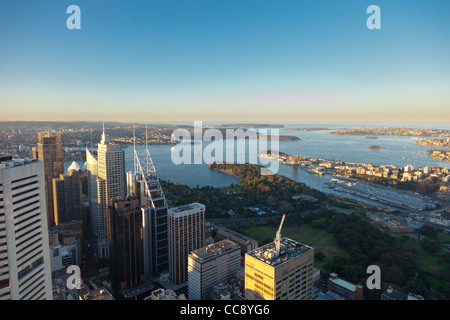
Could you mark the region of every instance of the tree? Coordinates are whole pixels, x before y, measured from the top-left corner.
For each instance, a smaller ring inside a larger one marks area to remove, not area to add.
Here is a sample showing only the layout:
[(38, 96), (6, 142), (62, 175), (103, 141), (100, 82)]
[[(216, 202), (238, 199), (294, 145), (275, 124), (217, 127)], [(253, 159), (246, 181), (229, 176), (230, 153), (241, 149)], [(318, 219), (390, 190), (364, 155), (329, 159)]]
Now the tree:
[(437, 236), (437, 230), (432, 226), (424, 224), (419, 230), (418, 229), (419, 234), (430, 237), (431, 238), (435, 239)]
[(429, 239), (431, 238), (427, 237), (424, 237), (421, 242), (421, 247), (426, 251), (432, 254), (439, 252), (441, 248), (439, 244), (436, 242)]
[(325, 255), (321, 252), (319, 252), (315, 254), (315, 259), (319, 261), (322, 261), (325, 257)]

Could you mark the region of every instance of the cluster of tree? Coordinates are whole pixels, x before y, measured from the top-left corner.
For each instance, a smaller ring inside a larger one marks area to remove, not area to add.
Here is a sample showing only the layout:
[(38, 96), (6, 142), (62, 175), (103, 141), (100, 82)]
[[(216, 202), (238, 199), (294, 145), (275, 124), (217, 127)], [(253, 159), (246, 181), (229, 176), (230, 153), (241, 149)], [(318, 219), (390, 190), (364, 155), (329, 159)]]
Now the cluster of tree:
[(213, 163), (208, 166), (213, 169), (225, 172), (233, 175), (240, 179), (241, 182), (239, 191), (255, 195), (255, 200), (263, 201), (269, 193), (271, 195), (276, 199), (280, 201), (284, 200), (292, 203), (292, 196), (300, 194), (308, 194), (320, 200), (326, 200), (327, 196), (320, 191), (310, 188), (303, 183), (297, 182), (281, 175), (261, 175), (260, 172), (261, 168), (259, 165), (249, 164), (239, 164)]
[[(342, 277), (353, 283), (365, 284), (368, 276), (366, 270), (369, 265), (376, 265), (380, 267), (381, 271), (382, 281), (385, 287), (389, 284), (404, 290), (406, 292), (412, 292), (426, 296), (430, 294), (429, 285), (424, 273), (420, 269), (418, 264), (419, 254), (414, 248), (406, 246), (407, 238), (397, 238), (385, 232), (384, 233), (362, 219), (354, 215), (346, 215), (336, 214), (333, 218), (333, 223), (328, 227), (328, 231), (334, 236), (340, 246), (346, 250), (348, 257), (336, 256), (329, 262), (324, 265), (326, 272), (336, 272)], [(367, 298), (379, 299), (383, 288), (380, 290), (369, 290), (364, 286)]]
[(188, 203), (195, 202), (201, 202), (208, 208), (207, 213), (208, 218), (223, 218), (228, 217), (229, 209), (241, 216), (248, 217), (258, 215), (245, 207), (261, 204), (267, 208), (285, 213), (290, 213), (314, 209), (318, 208), (318, 204), (301, 199), (295, 200), (291, 197), (298, 194), (307, 194), (316, 198), (320, 201), (326, 199), (326, 195), (303, 184), (279, 175), (260, 175), (260, 166), (249, 164), (220, 164), (212, 163), (209, 168), (228, 173), (237, 177), (240, 181), (239, 185), (230, 184), (230, 188), (216, 188), (208, 186), (192, 188), (186, 185), (182, 185), (168, 181), (161, 181), (162, 187), (169, 202), (170, 206), (177, 206)]

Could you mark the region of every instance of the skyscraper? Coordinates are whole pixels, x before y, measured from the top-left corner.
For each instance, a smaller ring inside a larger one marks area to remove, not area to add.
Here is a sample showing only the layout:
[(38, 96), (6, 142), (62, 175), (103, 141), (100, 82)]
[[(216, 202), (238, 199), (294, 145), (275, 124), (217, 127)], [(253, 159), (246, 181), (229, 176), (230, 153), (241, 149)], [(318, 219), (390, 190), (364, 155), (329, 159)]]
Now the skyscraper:
[(127, 172), (127, 195), (137, 195), (142, 207), (144, 219), (144, 250), (146, 279), (148, 277), (168, 270), (169, 266), (168, 254), (168, 237), (167, 218), (168, 208), (166, 200), (147, 148), (145, 152), (140, 158), (135, 151), (135, 172)]
[(240, 268), (241, 254), (240, 246), (232, 241), (227, 239), (206, 246), (191, 252), (188, 257), (188, 296), (189, 300), (207, 300), (212, 288), (219, 283), (224, 283), (232, 279)]
[(108, 227), (107, 216), (108, 205), (112, 199), (122, 199), (126, 197), (125, 157), (124, 151), (117, 145), (109, 142), (109, 136), (105, 134), (105, 130), (103, 128), (102, 138), (98, 145), (97, 158), (86, 148), (89, 195), (91, 227), (91, 232), (97, 235), (99, 256), (103, 258), (109, 257), (107, 231)]
[(205, 206), (198, 203), (194, 203), (169, 209), (168, 216), (169, 240), (169, 270), (171, 282), (178, 284), (188, 281), (187, 276), (188, 256), (191, 251), (198, 249), (204, 246), (205, 238)]
[(51, 228), (55, 223), (55, 218), (53, 194), (53, 187), (52, 178), (58, 178), (60, 174), (64, 173), (64, 157), (63, 148), (61, 140), (61, 133), (47, 132), (40, 132), (38, 135), (38, 141), (35, 157), (43, 162), (44, 169), (45, 185), (47, 199), (48, 223)]
[(73, 220), (81, 220), (82, 203), (81, 194), (81, 190), (80, 171), (76, 170), (68, 170), (65, 174), (60, 174), (60, 178), (53, 178), (53, 197), (54, 201), (55, 223), (57, 225), (64, 222), (69, 222)]
[(52, 300), (52, 288), (48, 233), (47, 208), (46, 204), (44, 172), (43, 163), (38, 160), (14, 160), (10, 157), (2, 157), (0, 161), (0, 300), (39, 300), (43, 299)]
[(98, 162), (96, 157), (93, 152), (89, 151), (86, 147), (86, 165), (87, 179), (88, 189), (89, 211), (90, 221), (89, 221), (91, 233), (97, 236), (98, 232), (98, 222), (97, 220), (99, 208), (98, 185)]
[(115, 297), (120, 297), (122, 291), (135, 287), (144, 282), (143, 238), (142, 231), (143, 225), (141, 207), (137, 198), (129, 198), (121, 200), (111, 200), (108, 210), (108, 236), (110, 247), (110, 265), (111, 283)]
[(245, 253), (245, 298), (248, 300), (312, 300), (313, 280), (314, 250), (313, 248), (290, 239), (284, 237), (278, 240), (280, 243), (273, 242), (249, 252)]

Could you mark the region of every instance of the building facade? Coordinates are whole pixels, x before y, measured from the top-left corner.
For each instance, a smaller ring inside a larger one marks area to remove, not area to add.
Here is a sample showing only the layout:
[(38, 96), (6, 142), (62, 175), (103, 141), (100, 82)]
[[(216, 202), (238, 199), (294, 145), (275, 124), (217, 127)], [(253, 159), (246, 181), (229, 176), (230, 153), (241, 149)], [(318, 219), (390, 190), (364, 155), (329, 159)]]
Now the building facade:
[(327, 289), (332, 292), (337, 294), (343, 297), (347, 300), (363, 300), (363, 289), (362, 285), (356, 285), (343, 279), (340, 279), (336, 273), (331, 273), (327, 282)]
[(241, 249), (239, 245), (229, 240), (224, 240), (206, 246), (191, 252), (188, 257), (188, 300), (207, 300), (213, 287), (218, 284), (227, 282), (236, 275), (240, 267), (241, 257)]
[(81, 220), (82, 214), (82, 203), (81, 190), (80, 171), (76, 170), (68, 170), (65, 174), (60, 174), (59, 178), (54, 178), (52, 181), (53, 189), (54, 211), (55, 225), (76, 220)]
[(114, 294), (117, 298), (121, 296), (123, 291), (134, 288), (143, 283), (144, 279), (143, 240), (142, 232), (143, 226), (141, 209), (139, 202), (136, 198), (128, 198), (121, 200), (111, 200), (108, 210), (108, 219), (109, 223), (108, 230), (108, 234), (110, 253), (110, 267), (111, 283)]
[(127, 195), (137, 195), (142, 207), (144, 222), (144, 248), (145, 264), (146, 280), (152, 275), (156, 275), (169, 269), (169, 255), (168, 232), (168, 206), (158, 178), (149, 177), (137, 172), (127, 172)]
[(188, 256), (191, 251), (198, 249), (204, 246), (205, 238), (205, 206), (199, 203), (194, 203), (169, 209), (168, 216), (169, 240), (169, 272), (171, 281), (177, 284), (185, 283), (188, 279)]
[(287, 238), (281, 238), (281, 248), (279, 254), (273, 256), (272, 252), (276, 246), (274, 242), (268, 244), (245, 254), (245, 298), (248, 300), (313, 300), (313, 281), (314, 249), (308, 246)]
[(124, 150), (120, 149), (118, 145), (110, 143), (109, 138), (103, 129), (101, 141), (98, 145), (98, 149), (96, 158), (87, 148), (86, 151), (90, 210), (91, 228), (91, 232), (97, 237), (98, 251), (100, 257), (105, 258), (109, 257), (109, 249), (107, 231), (108, 227), (107, 212), (109, 204), (112, 199), (122, 199), (126, 197), (125, 155)]
[(64, 157), (63, 148), (61, 140), (61, 133), (47, 132), (40, 132), (38, 135), (38, 142), (34, 158), (42, 161), (44, 168), (45, 186), (47, 201), (47, 210), (49, 227), (53, 226), (55, 222), (55, 218), (53, 194), (53, 185), (52, 180), (59, 177), (59, 175), (64, 173)]
[(9, 157), (0, 158), (0, 300), (52, 300), (52, 288), (48, 230), (48, 221), (43, 163), (37, 160), (13, 160)]

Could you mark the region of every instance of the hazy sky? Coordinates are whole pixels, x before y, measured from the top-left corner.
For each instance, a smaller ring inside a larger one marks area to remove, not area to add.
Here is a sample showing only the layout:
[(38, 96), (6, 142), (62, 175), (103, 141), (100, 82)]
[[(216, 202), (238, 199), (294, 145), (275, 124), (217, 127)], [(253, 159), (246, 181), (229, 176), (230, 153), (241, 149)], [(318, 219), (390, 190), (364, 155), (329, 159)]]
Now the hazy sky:
[[(61, 0), (45, 1), (1, 0), (0, 8), (0, 120), (28, 120), (189, 121), (193, 120), (272, 121), (447, 121), (450, 117), (450, 1), (446, 0), (313, 0), (149, 0), (145, 1)], [(373, 3), (381, 8), (381, 30), (368, 30), (366, 8)], [(77, 4), (81, 10), (81, 30), (69, 30), (66, 25), (68, 5)]]

